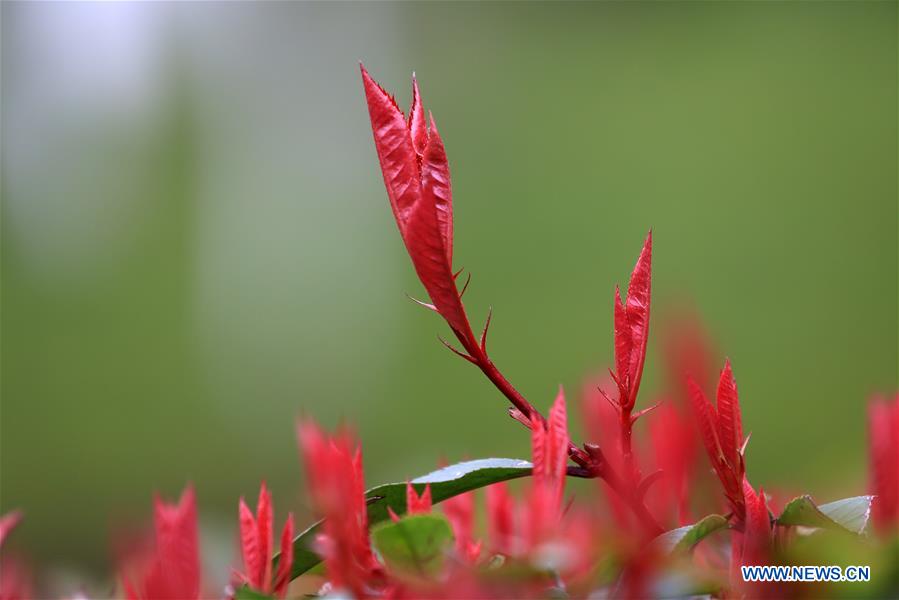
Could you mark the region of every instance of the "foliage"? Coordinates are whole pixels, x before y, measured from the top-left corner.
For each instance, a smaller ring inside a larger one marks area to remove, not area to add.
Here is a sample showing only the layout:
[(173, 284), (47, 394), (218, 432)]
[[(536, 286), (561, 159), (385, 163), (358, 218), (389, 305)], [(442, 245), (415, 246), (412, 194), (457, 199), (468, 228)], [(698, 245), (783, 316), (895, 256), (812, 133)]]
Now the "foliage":
[[(407, 118), (390, 95), (361, 68), (376, 150), (394, 216), (415, 270), (431, 302), (418, 303), (443, 317), (460, 347), (443, 342), (450, 350), (479, 369), (511, 405), (508, 414), (529, 431), (531, 460), (479, 459), (450, 465), (411, 481), (365, 488), (361, 448), (347, 428), (328, 434), (312, 420), (299, 421), (297, 431), (310, 502), (319, 520), (295, 537), (292, 514), (287, 517), (280, 538), (280, 550), (274, 557), (274, 509), (268, 489), (262, 483), (255, 515), (241, 498), (238, 504), (243, 571), (235, 571), (226, 593), (238, 600), (296, 596), (313, 584), (318, 596), (357, 598), (640, 597), (705, 594), (723, 597), (819, 596), (855, 592), (823, 583), (805, 588), (786, 583), (747, 584), (739, 577), (741, 566), (803, 564), (808, 538), (868, 547), (872, 556), (893, 556), (899, 521), (899, 398), (873, 401), (869, 414), (871, 494), (818, 505), (806, 494), (787, 502), (774, 518), (779, 501), (751, 483), (747, 473), (747, 446), (736, 379), (730, 361), (725, 361), (714, 390), (700, 365), (709, 364), (706, 342), (694, 333), (673, 342), (668, 353), (669, 398), (637, 410), (650, 333), (653, 233), (644, 241), (624, 297), (616, 287), (612, 313), (615, 361), (608, 378), (590, 384), (582, 400), (587, 441), (576, 445), (569, 436), (567, 394), (560, 388), (546, 417), (511, 384), (488, 355), (487, 338), (492, 312), (477, 336), (462, 300), (469, 280), (461, 286), (453, 262), (452, 190), (447, 155), (433, 118), (425, 113), (417, 83), (413, 78), (411, 108)], [(145, 549), (120, 557), (120, 593), (129, 598), (200, 598), (211, 593), (201, 574), (194, 491), (190, 486), (175, 505), (156, 499), (154, 536)], [(25, 597), (31, 592), (27, 570), (4, 559), (1, 597)], [(569, 477), (595, 480), (604, 497), (603, 504), (565, 498)], [(486, 537), (477, 533), (474, 490), (486, 488)], [(899, 593), (899, 586), (887, 568), (870, 583), (878, 592)], [(0, 544), (20, 521), (20, 513), (0, 518)], [(518, 497), (504, 482), (526, 477)], [(646, 417), (648, 436), (634, 428)]]

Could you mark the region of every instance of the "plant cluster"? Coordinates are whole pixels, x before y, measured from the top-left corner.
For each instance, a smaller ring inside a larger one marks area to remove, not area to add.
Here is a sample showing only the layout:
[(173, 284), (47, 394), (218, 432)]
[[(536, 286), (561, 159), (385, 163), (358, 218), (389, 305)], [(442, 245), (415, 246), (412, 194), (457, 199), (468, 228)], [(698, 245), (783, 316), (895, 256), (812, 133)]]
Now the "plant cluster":
[[(361, 450), (350, 429), (328, 434), (310, 419), (298, 422), (297, 435), (311, 502), (320, 520), (295, 536), (293, 515), (287, 517), (275, 551), (274, 512), (270, 493), (262, 483), (255, 514), (242, 498), (237, 506), (243, 564), (227, 584), (205, 582), (201, 575), (194, 490), (189, 486), (175, 505), (156, 499), (153, 540), (120, 560), (117, 594), (133, 599), (190, 599), (225, 596), (243, 599), (312, 596), (339, 598), (524, 598), (758, 597), (885, 596), (899, 594), (899, 397), (873, 399), (869, 406), (869, 494), (819, 505), (806, 494), (789, 500), (749, 482), (746, 460), (747, 443), (733, 368), (727, 360), (714, 382), (711, 353), (701, 331), (689, 321), (665, 339), (668, 390), (662, 402), (642, 408), (638, 401), (649, 336), (651, 293), (652, 234), (647, 235), (625, 292), (614, 290), (614, 367), (585, 386), (581, 405), (587, 441), (577, 445), (569, 434), (565, 392), (561, 388), (545, 417), (504, 377), (487, 352), (490, 313), (476, 335), (462, 300), (468, 284), (453, 267), (452, 189), (446, 152), (432, 115), (425, 113), (415, 79), (408, 118), (363, 67), (361, 72), (378, 158), (396, 223), (415, 270), (431, 301), (418, 303), (444, 318), (456, 341), (443, 344), (479, 369), (509, 402), (509, 415), (529, 431), (531, 460), (489, 458), (453, 464), (407, 482), (365, 488)], [(872, 566), (870, 583), (744, 583), (741, 565), (863, 564)], [(5, 556), (0, 574), (0, 599), (29, 597), (30, 574), (23, 564)], [(570, 477), (597, 482), (577, 497), (565, 493)], [(17, 511), (0, 519), (0, 544), (21, 519)], [(484, 487), (485, 506), (478, 511), (474, 492)]]

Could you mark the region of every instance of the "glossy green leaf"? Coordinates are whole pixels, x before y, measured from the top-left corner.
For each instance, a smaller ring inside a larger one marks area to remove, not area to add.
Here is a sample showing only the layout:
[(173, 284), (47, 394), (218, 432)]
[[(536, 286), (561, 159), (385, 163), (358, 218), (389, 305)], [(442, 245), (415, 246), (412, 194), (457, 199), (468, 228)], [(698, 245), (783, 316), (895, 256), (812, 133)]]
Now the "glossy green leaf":
[(442, 568), (446, 551), (451, 545), (454, 538), (450, 525), (444, 516), (436, 513), (426, 514), (408, 515), (396, 522), (382, 523), (372, 529), (371, 534), (372, 543), (392, 572), (427, 577), (439, 572)]
[(801, 526), (846, 531), (856, 534), (862, 534), (868, 522), (873, 496), (860, 496), (848, 498), (817, 506), (810, 496), (805, 495), (796, 498), (789, 502), (777, 520), (778, 525), (793, 526)]
[[(462, 462), (442, 468), (411, 481), (418, 492), (422, 491), (427, 483), (431, 485), (432, 502), (437, 503), (460, 494), (496, 483), (530, 475), (532, 467), (531, 463), (523, 460), (499, 458), (489, 458)], [(367, 491), (369, 527), (388, 519), (388, 506), (399, 516), (406, 512), (406, 482), (379, 485)], [(322, 521), (318, 521), (294, 538), (294, 560), (291, 579), (295, 579), (322, 561), (312, 548), (312, 543), (321, 527)], [(275, 568), (279, 557), (275, 556)]]
[(703, 539), (716, 531), (727, 527), (728, 521), (723, 515), (712, 514), (705, 517), (698, 522), (669, 531), (658, 536), (653, 542), (659, 549), (665, 553), (685, 552), (690, 550)]

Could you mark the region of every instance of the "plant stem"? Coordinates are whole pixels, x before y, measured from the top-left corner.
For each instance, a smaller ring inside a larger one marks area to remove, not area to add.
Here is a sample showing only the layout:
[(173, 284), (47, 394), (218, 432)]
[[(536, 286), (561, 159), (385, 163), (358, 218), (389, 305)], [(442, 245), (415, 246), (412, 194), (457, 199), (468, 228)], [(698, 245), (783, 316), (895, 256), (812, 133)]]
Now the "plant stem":
[(590, 462), (585, 475), (574, 475), (569, 469), (569, 474), (576, 476), (597, 477), (603, 479), (625, 502), (631, 509), (643, 525), (648, 537), (656, 537), (665, 531), (657, 522), (645, 505), (643, 498), (639, 494), (637, 488), (622, 481), (605, 458), (599, 446), (595, 444), (585, 444), (586, 451), (590, 458)]
[(625, 405), (621, 405), (619, 412), (620, 440), (621, 451), (624, 461), (624, 467), (631, 487), (636, 489), (639, 481), (639, 476), (634, 464), (632, 448), (632, 409)]
[[(536, 419), (541, 425), (545, 427), (545, 417), (528, 401), (514, 387), (483, 352), (478, 349), (480, 351), (472, 353), (478, 366), (487, 377), (519, 411), (531, 420)], [(584, 451), (577, 447), (569, 439), (568, 444), (568, 453), (572, 460), (582, 467), (587, 467), (589, 463), (589, 458)]]
[[(654, 519), (639, 496), (635, 485), (627, 485), (612, 471), (597, 445), (586, 445), (586, 451), (577, 447), (569, 439), (568, 446), (568, 455), (579, 467), (569, 467), (568, 474), (575, 477), (602, 478), (630, 507), (652, 538), (664, 531)], [(545, 417), (515, 389), (479, 346), (470, 347), (460, 335), (460, 340), (483, 373), (512, 404), (518, 410), (531, 421), (536, 420), (541, 426), (545, 426)], [(627, 446), (628, 468), (631, 469), (630, 411), (622, 411), (622, 434), (625, 430), (625, 416), (627, 425)]]

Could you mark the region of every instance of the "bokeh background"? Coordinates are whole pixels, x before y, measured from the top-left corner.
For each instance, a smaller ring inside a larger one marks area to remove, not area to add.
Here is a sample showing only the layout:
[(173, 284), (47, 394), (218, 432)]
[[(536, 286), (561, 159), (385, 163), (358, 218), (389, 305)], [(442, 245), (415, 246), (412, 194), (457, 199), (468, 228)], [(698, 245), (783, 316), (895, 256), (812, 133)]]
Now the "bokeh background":
[[(422, 293), (393, 223), (377, 164), (358, 73), (359, 60), (407, 106), (413, 69), (446, 142), (454, 178), (457, 264), (474, 272), (466, 304), (481, 319), (493, 305), (492, 356), (509, 377), (537, 406), (547, 406), (560, 382), (576, 397), (583, 378), (611, 360), (611, 292), (626, 280), (647, 230), (654, 227), (654, 332), (685, 306), (700, 313), (717, 346), (733, 360), (750, 431), (749, 474), (765, 486), (807, 490), (824, 499), (864, 489), (864, 404), (870, 393), (897, 387), (897, 6), (896, 2), (504, 4), (2, 3), (2, 421), (0, 510), (23, 507), (28, 517), (12, 542), (43, 565), (45, 576), (56, 582), (106, 571), (113, 530), (148, 518), (153, 490), (172, 497), (190, 480), (197, 488), (211, 561), (223, 569), (232, 553), (237, 497), (254, 495), (263, 477), (273, 488), (280, 520), (287, 509), (305, 510), (292, 423), (302, 413), (331, 426), (350, 421), (364, 442), (368, 482), (397, 481), (430, 470), (441, 457), (526, 456), (528, 437), (506, 416), (504, 401), (480, 374), (436, 342), (446, 325), (404, 297)], [(642, 403), (649, 403), (661, 384), (658, 335), (653, 336)]]

